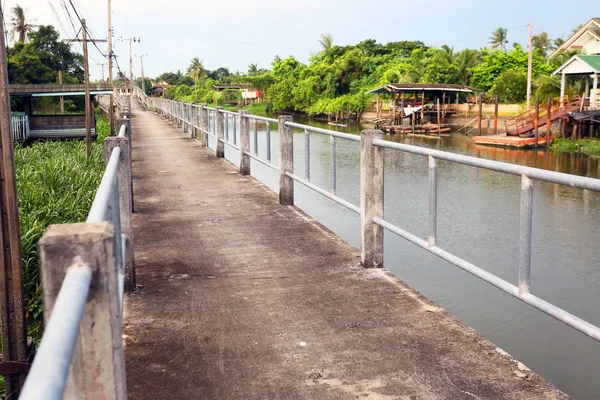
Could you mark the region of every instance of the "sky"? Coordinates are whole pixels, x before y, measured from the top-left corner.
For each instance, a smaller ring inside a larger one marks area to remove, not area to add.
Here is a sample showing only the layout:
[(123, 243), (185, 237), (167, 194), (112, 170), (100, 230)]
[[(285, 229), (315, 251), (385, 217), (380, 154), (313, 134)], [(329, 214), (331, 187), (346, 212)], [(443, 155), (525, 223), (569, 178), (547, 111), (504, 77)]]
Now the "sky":
[[(536, 1), (516, 0), (490, 1), (458, 0), (431, 0), (370, 3), (356, 0), (303, 0), (299, 2), (282, 0), (226, 0), (216, 1), (194, 0), (112, 0), (112, 18), (114, 34), (114, 49), (121, 71), (129, 73), (129, 42), (119, 38), (140, 38), (133, 46), (133, 56), (144, 55), (144, 74), (150, 78), (165, 72), (185, 71), (192, 57), (199, 57), (209, 70), (226, 67), (233, 71), (247, 71), (248, 64), (257, 64), (259, 68), (268, 68), (276, 55), (286, 57), (292, 55), (306, 64), (311, 54), (319, 51), (319, 35), (326, 32), (332, 34), (336, 45), (355, 44), (365, 39), (374, 39), (380, 43), (405, 40), (420, 40), (431, 46), (448, 45), (457, 49), (486, 47), (492, 31), (499, 27), (508, 29), (509, 47), (514, 41), (526, 46), (529, 22), (533, 22), (533, 33), (547, 32), (551, 38), (568, 37), (573, 29), (593, 17), (600, 17), (600, 2), (592, 0), (573, 0), (567, 3), (555, 0)], [(108, 0), (1, 0), (8, 24), (11, 8), (18, 4), (26, 10), (26, 15), (35, 25), (51, 24), (57, 27), (63, 38), (73, 38), (75, 32), (67, 14), (67, 8), (78, 30), (78, 22), (72, 10), (70, 2), (74, 5), (81, 17), (86, 19), (94, 38), (107, 39)], [(90, 72), (93, 80), (102, 78), (102, 67), (98, 64), (107, 62), (101, 52), (90, 46)], [(141, 76), (140, 58), (134, 57), (133, 76)], [(107, 43), (98, 43), (98, 47), (105, 53)], [(75, 44), (76, 51), (81, 52), (81, 44)]]

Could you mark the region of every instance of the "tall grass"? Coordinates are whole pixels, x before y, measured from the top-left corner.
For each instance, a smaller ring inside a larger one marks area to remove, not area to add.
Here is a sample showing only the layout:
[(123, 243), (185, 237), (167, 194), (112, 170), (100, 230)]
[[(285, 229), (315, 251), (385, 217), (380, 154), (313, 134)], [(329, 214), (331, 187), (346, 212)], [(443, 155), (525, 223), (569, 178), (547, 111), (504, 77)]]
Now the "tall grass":
[[(84, 223), (104, 171), (104, 157), (103, 142), (109, 133), (109, 123), (104, 117), (98, 117), (96, 127), (97, 139), (93, 142), (91, 156), (87, 159), (85, 140), (75, 139), (60, 141), (38, 141), (24, 145), (18, 144), (15, 149), (15, 159), (17, 175), (17, 191), (19, 203), (20, 230), (25, 292), (25, 308), (29, 335), (37, 341), (41, 335), (42, 305), (37, 243), (49, 225), (80, 222)], [(0, 376), (0, 397), (3, 397), (3, 383)]]

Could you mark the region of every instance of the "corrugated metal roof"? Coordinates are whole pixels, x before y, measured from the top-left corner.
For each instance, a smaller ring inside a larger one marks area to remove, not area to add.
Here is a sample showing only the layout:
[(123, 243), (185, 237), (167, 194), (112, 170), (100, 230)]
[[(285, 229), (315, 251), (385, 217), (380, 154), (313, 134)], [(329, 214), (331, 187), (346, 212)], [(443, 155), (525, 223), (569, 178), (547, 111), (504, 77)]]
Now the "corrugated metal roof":
[[(19, 95), (35, 95), (33, 94), (41, 95), (43, 94), (54, 95), (62, 93), (77, 94), (83, 95), (85, 92), (85, 84), (9, 84), (9, 94), (14, 96)], [(93, 95), (96, 92), (105, 92), (113, 90), (113, 85), (107, 84), (90, 84), (90, 91)]]
[(387, 93), (394, 92), (399, 92), (403, 91), (407, 92), (414, 91), (422, 91), (429, 92), (427, 91), (448, 92), (472, 92), (477, 90), (469, 86), (450, 84), (436, 84), (414, 83), (393, 83), (368, 91), (367, 94)]
[(577, 57), (581, 60), (587, 64), (597, 72), (600, 72), (600, 55), (578, 55)]

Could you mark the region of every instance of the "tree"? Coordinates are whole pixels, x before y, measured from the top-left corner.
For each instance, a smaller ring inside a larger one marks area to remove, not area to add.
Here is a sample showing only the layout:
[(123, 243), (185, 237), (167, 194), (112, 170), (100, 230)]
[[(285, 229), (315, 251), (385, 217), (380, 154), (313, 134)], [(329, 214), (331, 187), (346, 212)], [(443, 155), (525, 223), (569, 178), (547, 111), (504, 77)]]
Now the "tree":
[(491, 44), (491, 48), (495, 49), (500, 48), (498, 49), (506, 50), (506, 44), (508, 43), (507, 36), (507, 29), (499, 27), (500, 28), (498, 28), (491, 33), (493, 34), (489, 37), (490, 41), (489, 44)]
[(458, 79), (460, 84), (466, 85), (470, 85), (472, 74), (472, 69), (481, 62), (481, 56), (479, 51), (470, 49), (465, 49), (457, 54), (458, 74)]
[(521, 70), (514, 69), (503, 72), (495, 81), (494, 85), (491, 90), (490, 94), (499, 96), (500, 101), (511, 103), (521, 102), (526, 99), (527, 77), (527, 73)]
[(257, 64), (250, 64), (248, 68), (248, 75), (250, 76), (254, 76), (258, 74), (258, 69)]
[(10, 21), (11, 31), (11, 38), (15, 39), (15, 36), (18, 36), (18, 42), (24, 42), (29, 33), (33, 31), (35, 26), (27, 22), (25, 14), (25, 10), (20, 6), (16, 4), (11, 10), (13, 14)]
[(319, 42), (323, 48), (323, 52), (328, 52), (333, 46), (333, 36), (329, 33), (321, 33)]
[(198, 57), (194, 57), (191, 61), (189, 67), (188, 65), (187, 73), (194, 81), (194, 94), (197, 98), (197, 83), (202, 77), (204, 73), (204, 68), (202, 62)]
[(29, 42), (18, 42), (12, 47), (7, 50), (9, 83), (57, 83), (58, 71), (62, 70), (65, 83), (79, 83), (83, 81), (83, 57), (71, 50), (71, 45), (60, 40), (58, 32), (51, 26), (40, 26), (36, 31), (29, 32)]
[(542, 32), (538, 35), (533, 36), (532, 41), (533, 49), (543, 56), (547, 57), (549, 52), (550, 52), (555, 48), (552, 40), (548, 36), (547, 32)]

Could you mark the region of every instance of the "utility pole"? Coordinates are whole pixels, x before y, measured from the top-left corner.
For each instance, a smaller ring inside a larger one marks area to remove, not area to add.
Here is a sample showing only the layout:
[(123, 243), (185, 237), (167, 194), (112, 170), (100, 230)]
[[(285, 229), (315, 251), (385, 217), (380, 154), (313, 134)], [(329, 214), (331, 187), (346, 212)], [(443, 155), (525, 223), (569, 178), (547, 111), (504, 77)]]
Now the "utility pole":
[[(112, 35), (112, 24), (111, 19), (112, 15), (111, 6), (111, 0), (108, 0), (108, 54), (109, 76), (109, 81), (114, 93), (113, 72), (113, 58)], [(109, 97), (110, 98), (109, 105), (110, 131), (109, 135), (112, 136), (114, 133), (114, 127), (115, 123), (114, 114), (114, 95), (112, 92)]]
[[(64, 109), (64, 96), (60, 96), (60, 109), (61, 115), (64, 115), (65, 110)], [(62, 70), (59, 70), (59, 84), (62, 85), (63, 83), (63, 77)]]
[(134, 38), (136, 37), (130, 38), (123, 38), (121, 37), (120, 41), (129, 41), (130, 51), (130, 89), (132, 89), (133, 85), (133, 59), (132, 44), (135, 42), (140, 42), (140, 38)]
[(146, 57), (147, 55), (148, 54), (143, 54), (145, 55), (136, 56), (140, 58), (141, 69), (142, 85), (142, 91), (145, 95), (145, 80), (143, 62), (143, 57)]
[(529, 30), (528, 53), (528, 64), (527, 87), (527, 92), (526, 109), (529, 110), (530, 108), (531, 95), (532, 79), (532, 51), (533, 53), (532, 44), (532, 21), (529, 24)]
[[(0, 323), (2, 338), (2, 366), (5, 371), (4, 379), (6, 398), (18, 399), (26, 375), (22, 365), (28, 363), (28, 351), (26, 337), (26, 328), (24, 306), (24, 294), (20, 239), (20, 228), (18, 210), (18, 202), (16, 184), (16, 173), (12, 132), (11, 115), (5, 39), (5, 35), (0, 35), (0, 288)], [(0, 26), (4, 26), (3, 12), (0, 6)]]
[(78, 39), (76, 38), (68, 41), (75, 42), (83, 42), (84, 73), (85, 95), (85, 115), (86, 137), (86, 153), (88, 158), (91, 156), (91, 125), (92, 111), (89, 81), (89, 75), (88, 42), (103, 42), (106, 40), (88, 40), (87, 35), (86, 20), (82, 18), (82, 39)]
[(105, 63), (97, 63), (98, 66), (99, 64), (102, 68), (102, 83), (105, 83), (105, 77), (104, 70), (104, 66), (108, 64)]

